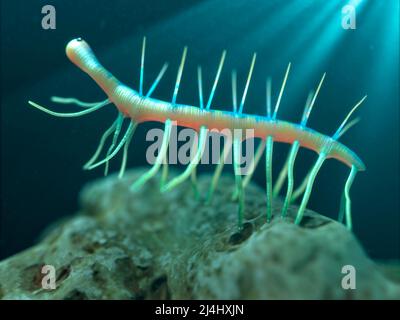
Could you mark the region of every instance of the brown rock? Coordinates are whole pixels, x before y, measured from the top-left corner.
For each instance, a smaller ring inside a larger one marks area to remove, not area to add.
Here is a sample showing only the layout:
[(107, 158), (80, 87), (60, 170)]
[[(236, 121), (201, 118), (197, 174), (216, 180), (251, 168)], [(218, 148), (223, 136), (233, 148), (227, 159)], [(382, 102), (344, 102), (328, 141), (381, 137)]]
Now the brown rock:
[[(81, 195), (82, 211), (54, 227), (39, 244), (0, 263), (0, 294), (3, 299), (393, 299), (400, 298), (400, 285), (386, 277), (365, 254), (354, 236), (341, 224), (308, 210), (301, 226), (294, 225), (292, 217), (298, 208), (291, 206), (288, 219), (279, 218), (281, 203), (279, 199), (274, 202), (274, 217), (271, 223), (265, 224), (265, 192), (250, 183), (246, 190), (246, 221), (241, 232), (237, 228), (237, 206), (230, 200), (234, 184), (233, 177), (228, 176), (222, 177), (213, 201), (210, 205), (195, 200), (189, 182), (181, 185), (171, 192), (162, 195), (158, 190), (158, 179), (151, 181), (136, 193), (129, 191), (129, 184), (144, 171), (138, 169), (128, 172), (125, 178), (120, 180), (113, 176), (95, 181), (84, 188)], [(41, 289), (43, 276), (41, 269), (43, 265), (54, 265), (56, 272), (56, 290)], [(341, 268), (346, 265), (353, 265), (356, 271), (356, 290), (344, 290), (341, 285), (344, 275)], [(200, 189), (204, 195), (210, 183), (209, 176), (201, 176)]]

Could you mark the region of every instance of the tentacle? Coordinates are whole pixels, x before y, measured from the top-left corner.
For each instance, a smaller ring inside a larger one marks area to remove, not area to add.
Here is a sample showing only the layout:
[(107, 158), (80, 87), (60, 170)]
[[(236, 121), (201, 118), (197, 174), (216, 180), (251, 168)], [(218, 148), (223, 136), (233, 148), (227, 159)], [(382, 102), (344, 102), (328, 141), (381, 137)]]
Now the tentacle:
[[(250, 169), (248, 173), (245, 176), (243, 180), (243, 189), (245, 189), (252, 177), (258, 164), (265, 149), (265, 142), (263, 141), (261, 141), (257, 148), (255, 155), (250, 164)], [(238, 196), (237, 192), (235, 192), (232, 198), (234, 200), (236, 200)]]
[(112, 124), (104, 133), (101, 138), (98, 146), (95, 152), (91, 158), (84, 164), (83, 169), (87, 169), (87, 167), (91, 165), (97, 159), (101, 152), (104, 146), (104, 144), (107, 138), (115, 131), (119, 117), (117, 117), (117, 118)]
[(200, 128), (199, 139), (199, 146), (194, 157), (193, 158), (186, 168), (185, 171), (173, 179), (168, 183), (161, 189), (161, 192), (165, 192), (170, 190), (186, 180), (191, 174), (191, 173), (198, 164), (204, 151), (206, 141), (207, 133), (207, 128), (203, 126), (203, 127)]
[(110, 104), (109, 98), (98, 104), (92, 107), (86, 109), (82, 111), (70, 113), (61, 113), (52, 111), (34, 102), (30, 101), (28, 101), (29, 104), (34, 107), (44, 112), (53, 116), (60, 117), (79, 117), (93, 112), (109, 104)]
[(199, 191), (197, 179), (197, 167), (198, 166), (194, 167), (192, 171), (190, 176), (191, 180), (192, 190), (193, 188), (194, 194), (196, 199), (199, 199), (200, 196)]
[[(122, 114), (119, 114), (117, 120), (116, 129), (114, 133), (113, 139), (111, 145), (108, 150), (106, 154), (106, 158), (107, 157), (110, 155), (114, 148), (116, 144), (123, 125), (124, 117)], [(107, 176), (109, 168), (109, 162), (107, 161), (105, 165), (104, 174), (106, 176)]]
[[(160, 185), (160, 191), (163, 189), (166, 184), (168, 177), (169, 168), (168, 166), (167, 155), (163, 158), (162, 163), (162, 170), (160, 182), (159, 187)], [(171, 122), (171, 126), (170, 131), (172, 131), (172, 127), (174, 126), (173, 122)], [(165, 151), (167, 154), (168, 150), (168, 146), (167, 145), (167, 150)]]
[(199, 189), (198, 185), (197, 176), (197, 172), (196, 167), (191, 173), (191, 183), (192, 187), (195, 197), (195, 199), (199, 199), (200, 197)]
[(269, 135), (266, 139), (266, 194), (267, 198), (266, 215), (267, 222), (270, 222), (272, 217), (272, 206), (273, 196), (272, 194), (273, 190), (272, 185), (272, 165), (273, 143), (273, 137)]
[(246, 187), (250, 181), (260, 160), (263, 153), (265, 149), (265, 144), (264, 140), (262, 140), (257, 148), (255, 155), (251, 164), (250, 165), (250, 170), (247, 174), (243, 180), (243, 187)]
[(350, 231), (352, 229), (352, 225), (351, 208), (350, 189), (353, 182), (355, 178), (357, 172), (357, 168), (353, 165), (351, 169), (350, 173), (346, 182), (344, 191), (345, 197), (346, 202), (345, 202), (346, 222), (347, 227)]
[(124, 145), (128, 139), (129, 140), (131, 137), (131, 135), (133, 135), (138, 124), (132, 121), (129, 125), (125, 134), (118, 145), (110, 155), (109, 155), (104, 159), (96, 163), (89, 166), (87, 170), (91, 170), (107, 162), (115, 156)]
[(123, 151), (123, 154), (122, 161), (118, 177), (120, 179), (123, 177), (126, 169), (127, 158), (128, 156), (128, 151), (131, 140), (133, 136), (133, 132), (132, 134), (130, 134), (126, 140)]
[(341, 196), (340, 203), (338, 218), (338, 222), (343, 223), (345, 212), (345, 192), (343, 191)]
[(295, 140), (293, 144), (291, 150), (289, 154), (289, 159), (287, 168), (288, 178), (288, 182), (287, 191), (282, 211), (281, 215), (284, 217), (286, 216), (288, 208), (291, 202), (291, 200), (293, 189), (294, 184), (293, 179), (293, 170), (296, 157), (298, 151), (300, 146), (299, 141)]
[(163, 189), (166, 184), (168, 177), (169, 168), (168, 167), (168, 163), (165, 161), (163, 164), (162, 169), (162, 173), (160, 181), (160, 190), (164, 190)]
[(211, 201), (215, 190), (218, 184), (219, 179), (221, 175), (224, 165), (229, 154), (232, 148), (232, 144), (230, 140), (229, 143), (225, 143), (225, 144), (220, 154), (220, 161), (217, 165), (212, 178), (210, 188), (206, 199), (206, 203), (209, 204)]
[(87, 108), (93, 107), (95, 106), (102, 102), (103, 101), (97, 102), (85, 102), (72, 97), (63, 97), (53, 96), (49, 99), (53, 102), (63, 104), (74, 104), (80, 106), (78, 107)]
[(327, 156), (325, 152), (321, 152), (316, 162), (310, 172), (309, 178), (308, 179), (306, 188), (300, 207), (299, 207), (295, 221), (296, 224), (300, 224), (301, 221), (303, 217), (312, 189), (316, 176), (320, 169)]
[(169, 141), (171, 132), (172, 122), (171, 120), (167, 119), (165, 123), (164, 133), (162, 142), (161, 147), (154, 164), (153, 164), (152, 168), (141, 176), (132, 184), (130, 188), (134, 191), (138, 190), (150, 179), (155, 176), (167, 154), (168, 146)]
[(239, 114), (242, 114), (243, 109), (245, 100), (246, 98), (248, 89), (252, 75), (255, 63), (256, 57), (256, 53), (254, 53), (253, 56), (250, 68), (247, 79), (244, 91), (242, 97), (241, 102), (239, 108)]
[(289, 152), (282, 168), (274, 185), (273, 190), (273, 198), (278, 197), (279, 194), (287, 177), (288, 173), (288, 167), (290, 155), (291, 153)]
[(309, 171), (298, 188), (294, 190), (291, 201), (291, 203), (295, 202), (298, 198), (299, 197), (303, 194), (306, 188), (308, 180), (310, 176), (310, 171)]
[(235, 191), (238, 195), (238, 228), (241, 229), (243, 225), (244, 209), (245, 202), (244, 201), (244, 193), (241, 173), (240, 162), (240, 148), (241, 140), (239, 139), (234, 139), (233, 142), (233, 163), (234, 169), (236, 190)]

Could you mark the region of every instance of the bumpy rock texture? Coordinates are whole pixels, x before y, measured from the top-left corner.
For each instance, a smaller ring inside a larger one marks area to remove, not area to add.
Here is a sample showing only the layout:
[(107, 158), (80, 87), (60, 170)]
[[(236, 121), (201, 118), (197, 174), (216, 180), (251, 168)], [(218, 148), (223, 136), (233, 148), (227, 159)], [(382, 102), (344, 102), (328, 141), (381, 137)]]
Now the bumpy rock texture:
[[(355, 238), (341, 224), (310, 211), (306, 212), (302, 226), (297, 226), (291, 221), (297, 207), (292, 207), (288, 219), (279, 218), (281, 203), (278, 199), (274, 204), (275, 217), (270, 224), (265, 224), (265, 193), (253, 184), (246, 188), (246, 221), (241, 232), (237, 230), (236, 204), (231, 201), (231, 194), (234, 184), (232, 177), (223, 177), (212, 204), (206, 205), (201, 201), (195, 201), (189, 182), (166, 194), (159, 194), (157, 179), (151, 181), (135, 194), (129, 191), (129, 185), (143, 170), (130, 171), (122, 181), (113, 176), (93, 182), (84, 188), (81, 195), (81, 212), (61, 222), (50, 230), (37, 245), (0, 263), (0, 297), (4, 299), (373, 299), (378, 298), (387, 299), (400, 298), (400, 285), (387, 277), (366, 256)], [(42, 290), (42, 265), (54, 265), (56, 269), (57, 288), (53, 290)], [(356, 290), (344, 290), (341, 285), (343, 276), (341, 272), (344, 265), (353, 265), (356, 270)], [(204, 175), (200, 180), (200, 189), (204, 194), (209, 186), (210, 178)]]

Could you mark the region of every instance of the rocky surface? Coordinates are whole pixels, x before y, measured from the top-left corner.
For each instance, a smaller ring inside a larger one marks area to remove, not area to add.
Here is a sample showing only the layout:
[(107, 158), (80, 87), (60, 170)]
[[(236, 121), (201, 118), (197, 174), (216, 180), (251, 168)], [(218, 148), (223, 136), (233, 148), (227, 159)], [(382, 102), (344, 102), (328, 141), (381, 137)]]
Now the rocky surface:
[[(278, 199), (273, 205), (276, 215), (270, 224), (264, 224), (265, 204), (265, 192), (252, 184), (246, 188), (246, 221), (241, 232), (237, 230), (236, 204), (230, 200), (234, 182), (231, 176), (223, 177), (212, 204), (208, 205), (194, 199), (189, 182), (166, 194), (159, 194), (157, 178), (150, 182), (138, 193), (128, 191), (129, 183), (144, 171), (137, 169), (128, 172), (125, 178), (120, 180), (113, 176), (95, 181), (85, 187), (81, 194), (81, 211), (53, 227), (37, 245), (0, 263), (0, 297), (4, 299), (379, 299), (400, 299), (400, 285), (386, 277), (374, 263), (368, 259), (354, 236), (338, 223), (308, 210), (301, 226), (294, 225), (291, 217), (296, 211), (296, 207), (292, 207), (288, 219), (279, 218), (281, 203)], [(56, 269), (56, 290), (46, 290), (41, 287), (43, 265), (54, 265)], [(344, 290), (341, 285), (343, 276), (341, 272), (344, 265), (353, 265), (356, 271), (356, 290)], [(200, 190), (205, 193), (211, 179), (203, 175), (200, 179)]]

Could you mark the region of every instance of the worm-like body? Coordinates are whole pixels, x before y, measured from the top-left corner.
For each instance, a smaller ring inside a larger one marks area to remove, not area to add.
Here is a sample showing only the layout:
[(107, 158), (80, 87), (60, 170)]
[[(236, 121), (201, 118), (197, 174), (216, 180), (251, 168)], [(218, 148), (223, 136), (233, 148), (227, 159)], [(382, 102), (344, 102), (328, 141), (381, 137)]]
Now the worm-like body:
[(94, 79), (121, 112), (138, 122), (153, 121), (164, 122), (168, 119), (176, 121), (177, 125), (199, 130), (201, 126), (205, 126), (210, 130), (214, 129), (222, 131), (224, 129), (253, 129), (256, 137), (264, 139), (268, 136), (272, 136), (275, 141), (292, 144), (297, 140), (301, 146), (313, 150), (319, 154), (324, 147), (327, 151), (327, 158), (335, 158), (350, 167), (354, 164), (359, 172), (365, 170), (365, 166), (359, 157), (346, 146), (326, 135), (300, 125), (280, 120), (273, 120), (266, 117), (255, 115), (249, 115), (217, 110), (205, 110), (197, 107), (179, 104), (172, 105), (171, 103), (147, 97), (142, 97), (134, 90), (122, 84), (99, 63), (88, 44), (84, 40), (76, 39), (69, 42), (66, 48), (67, 56), (81, 69)]
[[(339, 221), (345, 217), (348, 229), (352, 228), (350, 189), (357, 172), (365, 170), (365, 166), (358, 156), (346, 146), (338, 142), (338, 138), (358, 121), (357, 119), (347, 123), (353, 113), (364, 100), (366, 96), (354, 106), (337, 130), (332, 136), (325, 135), (306, 127), (307, 121), (326, 74), (324, 74), (315, 92), (309, 95), (301, 122), (297, 124), (276, 119), (276, 117), (291, 64), (289, 63), (273, 113), (271, 111), (271, 80), (267, 79), (267, 116), (251, 115), (242, 112), (256, 57), (254, 53), (243, 95), (239, 107), (237, 103), (236, 73), (232, 72), (232, 88), (233, 112), (214, 110), (210, 108), (225, 58), (226, 50), (223, 53), (208, 101), (204, 105), (201, 68), (198, 68), (198, 79), (200, 108), (176, 103), (176, 100), (188, 48), (184, 48), (171, 103), (150, 97), (166, 70), (166, 63), (146, 95), (143, 93), (144, 63), (146, 37), (143, 41), (139, 90), (135, 91), (123, 84), (101, 65), (86, 42), (79, 38), (69, 42), (66, 48), (66, 53), (70, 60), (92, 78), (107, 95), (107, 100), (96, 103), (86, 103), (73, 98), (52, 97), (53, 102), (76, 104), (86, 110), (72, 113), (60, 113), (52, 111), (29, 100), (30, 105), (49, 114), (60, 117), (78, 117), (95, 111), (111, 103), (115, 104), (118, 110), (118, 117), (104, 133), (96, 151), (90, 160), (83, 167), (89, 170), (105, 164), (105, 174), (107, 174), (109, 161), (123, 148), (123, 156), (119, 177), (123, 176), (127, 161), (128, 148), (138, 123), (150, 121), (157, 121), (165, 124), (164, 136), (156, 160), (151, 169), (140, 177), (132, 184), (131, 189), (136, 190), (153, 177), (162, 166), (160, 190), (164, 192), (173, 188), (190, 177), (197, 198), (200, 192), (197, 187), (196, 168), (203, 154), (208, 130), (215, 130), (221, 133), (252, 130), (254, 137), (262, 139), (253, 159), (252, 168), (243, 180), (240, 165), (240, 147), (242, 140), (250, 137), (242, 135), (234, 137), (232, 144), (225, 144), (221, 153), (221, 159), (216, 168), (206, 200), (210, 202), (223, 168), (226, 156), (232, 148), (233, 154), (233, 165), (235, 177), (235, 191), (232, 198), (238, 201), (238, 215), (239, 227), (242, 226), (245, 208), (244, 189), (250, 180), (255, 167), (265, 152), (266, 190), (267, 203), (266, 208), (267, 223), (272, 219), (272, 201), (279, 193), (284, 181), (288, 180), (286, 196), (281, 216), (285, 218), (290, 204), (303, 194), (302, 200), (295, 218), (295, 223), (300, 224), (313, 188), (313, 184), (320, 169), (326, 159), (331, 158), (337, 159), (351, 168), (343, 193)], [(200, 133), (194, 156), (181, 174), (167, 182), (168, 166), (166, 159), (172, 125), (176, 125), (191, 128)], [(298, 188), (294, 190), (294, 177), (293, 172), (296, 156), (300, 147), (313, 150), (318, 154), (318, 158)], [(291, 148), (274, 188), (272, 182), (272, 158), (274, 141), (291, 144)], [(103, 160), (97, 160), (103, 149), (105, 142), (112, 134), (112, 142)], [(129, 119), (130, 123), (123, 137), (118, 141), (125, 117)]]

